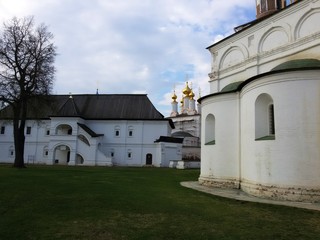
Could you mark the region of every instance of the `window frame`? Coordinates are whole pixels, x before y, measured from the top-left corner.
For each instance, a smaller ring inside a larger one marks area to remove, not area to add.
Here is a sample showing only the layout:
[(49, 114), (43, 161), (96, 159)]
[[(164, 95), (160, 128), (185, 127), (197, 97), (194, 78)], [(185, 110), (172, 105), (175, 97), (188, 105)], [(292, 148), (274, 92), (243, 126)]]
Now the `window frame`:
[(5, 126), (1, 126), (0, 133), (1, 135), (5, 135)]

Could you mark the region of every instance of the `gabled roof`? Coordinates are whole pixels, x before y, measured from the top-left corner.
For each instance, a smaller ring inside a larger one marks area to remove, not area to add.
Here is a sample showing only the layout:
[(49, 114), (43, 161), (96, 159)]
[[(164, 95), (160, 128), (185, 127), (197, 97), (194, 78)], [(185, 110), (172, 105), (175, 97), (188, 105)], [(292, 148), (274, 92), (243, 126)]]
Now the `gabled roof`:
[[(32, 99), (29, 105), (30, 107), (27, 116), (28, 119), (48, 119), (51, 117), (80, 117), (89, 120), (164, 120), (168, 121), (154, 106), (149, 99), (146, 94), (84, 94), (82, 95), (59, 95), (39, 96)], [(9, 106), (0, 111), (0, 118), (12, 119), (12, 111)]]

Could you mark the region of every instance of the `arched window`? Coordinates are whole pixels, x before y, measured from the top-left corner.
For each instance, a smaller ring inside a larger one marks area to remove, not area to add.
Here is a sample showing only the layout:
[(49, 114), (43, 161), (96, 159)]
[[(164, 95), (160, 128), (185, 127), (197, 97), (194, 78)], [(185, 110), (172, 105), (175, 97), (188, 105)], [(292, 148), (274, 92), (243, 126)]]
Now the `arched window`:
[(83, 164), (84, 162), (84, 158), (79, 154), (77, 154), (76, 157), (76, 164)]
[(59, 125), (56, 129), (56, 134), (59, 135), (72, 135), (72, 127), (70, 125), (64, 124)]
[(205, 145), (211, 145), (215, 144), (215, 119), (214, 115), (210, 114), (206, 116), (205, 123)]
[(84, 135), (80, 134), (78, 137), (78, 139), (85, 143), (86, 145), (90, 146), (90, 144), (88, 140)]
[(255, 139), (258, 140), (274, 140), (275, 138), (275, 120), (274, 105), (272, 97), (268, 94), (263, 93), (258, 96), (255, 102)]

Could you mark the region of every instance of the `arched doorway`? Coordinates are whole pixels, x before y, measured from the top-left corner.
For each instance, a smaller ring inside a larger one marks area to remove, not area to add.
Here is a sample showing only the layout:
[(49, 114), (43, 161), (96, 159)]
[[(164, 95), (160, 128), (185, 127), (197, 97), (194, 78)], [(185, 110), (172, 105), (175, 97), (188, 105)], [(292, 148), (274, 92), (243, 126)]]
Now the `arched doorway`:
[(67, 165), (69, 163), (70, 159), (70, 148), (66, 145), (58, 145), (54, 150), (54, 163), (56, 164)]
[(153, 154), (150, 153), (146, 154), (146, 165), (152, 165), (152, 155)]

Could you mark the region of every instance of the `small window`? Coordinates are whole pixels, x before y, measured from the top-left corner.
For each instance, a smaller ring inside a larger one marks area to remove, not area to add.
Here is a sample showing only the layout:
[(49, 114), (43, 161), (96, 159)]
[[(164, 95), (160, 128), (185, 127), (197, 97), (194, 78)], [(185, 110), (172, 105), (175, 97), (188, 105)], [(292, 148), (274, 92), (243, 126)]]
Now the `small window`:
[(127, 153), (128, 159), (131, 159), (132, 157), (132, 152), (130, 148)]
[(9, 157), (14, 157), (14, 148), (12, 145), (9, 149)]
[(109, 151), (109, 156), (113, 158), (115, 154), (114, 151), (114, 149), (112, 147)]
[(128, 136), (131, 137), (133, 136), (133, 128), (134, 127), (130, 126), (128, 128)]
[(115, 126), (114, 133), (116, 137), (120, 137), (120, 126)]
[(49, 136), (50, 134), (50, 130), (48, 128), (46, 131), (46, 135)]
[(48, 147), (46, 145), (43, 149), (43, 155), (44, 157), (48, 157), (49, 153)]
[(1, 129), (0, 134), (5, 134), (5, 126), (1, 126)]
[(68, 129), (67, 133), (68, 135), (72, 135), (72, 128)]
[(29, 125), (26, 130), (26, 134), (29, 135), (31, 134), (31, 127)]

